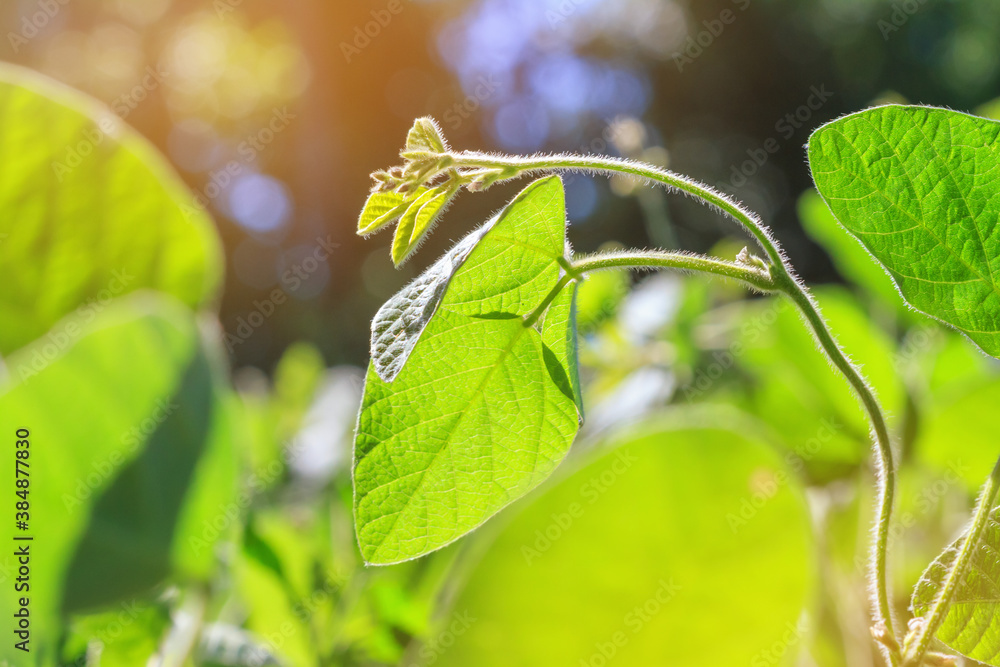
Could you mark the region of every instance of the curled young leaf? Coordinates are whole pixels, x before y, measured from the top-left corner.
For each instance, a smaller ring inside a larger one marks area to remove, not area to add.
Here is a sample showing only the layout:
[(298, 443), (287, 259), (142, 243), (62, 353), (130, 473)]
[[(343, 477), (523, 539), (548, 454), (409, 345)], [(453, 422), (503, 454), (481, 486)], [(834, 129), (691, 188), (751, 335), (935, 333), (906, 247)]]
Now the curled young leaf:
[(406, 142), (406, 151), (425, 151), (433, 153), (443, 153), (447, 151), (447, 145), (437, 124), (432, 117), (422, 117), (415, 120), (414, 124), (409, 131)]

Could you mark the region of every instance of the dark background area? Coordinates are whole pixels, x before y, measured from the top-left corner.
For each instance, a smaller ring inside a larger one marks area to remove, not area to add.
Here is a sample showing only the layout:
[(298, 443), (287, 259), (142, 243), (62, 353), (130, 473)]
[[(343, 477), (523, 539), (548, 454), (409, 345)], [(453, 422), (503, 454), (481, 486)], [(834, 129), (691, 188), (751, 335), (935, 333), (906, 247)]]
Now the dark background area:
[[(353, 231), (374, 170), (392, 166), (414, 116), (435, 115), (455, 148), (517, 152), (576, 150), (618, 153), (602, 139), (609, 127), (628, 127), (641, 141), (628, 150), (731, 192), (759, 212), (774, 229), (808, 282), (819, 283), (839, 280), (825, 253), (804, 236), (795, 214), (796, 199), (811, 184), (803, 147), (811, 129), (832, 118), (883, 101), (910, 101), (988, 113), (984, 106), (999, 95), (1000, 16), (991, 0), (890, 2), (871, 0), (724, 0), (697, 2), (661, 0), (475, 0), (267, 3), (251, 0), (70, 0), (64, 4), (26, 0), (0, 6), (1, 58), (40, 70), (125, 112), (126, 119), (168, 155), (192, 189), (203, 194), (231, 159), (241, 162), (240, 175), (219, 189), (209, 205), (225, 240), (228, 269), (221, 307), (222, 324), (229, 333), (276, 288), (292, 296), (254, 335), (232, 347), (234, 365), (271, 369), (283, 349), (298, 339), (316, 343), (329, 364), (362, 363), (367, 356), (368, 322), (380, 303), (461, 235), (502, 205), (520, 183), (461, 197), (416, 260), (395, 272), (388, 256), (389, 235), (360, 240)], [(625, 185), (576, 176), (567, 184), (574, 247), (589, 252), (610, 239), (632, 247), (663, 243), (646, 232), (668, 219), (650, 220), (650, 209)], [(669, 197), (669, 220), (679, 247), (704, 252), (735, 231), (712, 212), (686, 199)], [(281, 277), (326, 237), (340, 246), (329, 260), (294, 289)], [(772, 152), (760, 167), (749, 161), (771, 139)], [(287, 126), (269, 135), (265, 130), (284, 108)], [(263, 145), (248, 162), (243, 151), (250, 136)], [(167, 73), (149, 84), (147, 67)], [(750, 174), (734, 183), (734, 168)], [(832, 93), (821, 105), (816, 90)]]

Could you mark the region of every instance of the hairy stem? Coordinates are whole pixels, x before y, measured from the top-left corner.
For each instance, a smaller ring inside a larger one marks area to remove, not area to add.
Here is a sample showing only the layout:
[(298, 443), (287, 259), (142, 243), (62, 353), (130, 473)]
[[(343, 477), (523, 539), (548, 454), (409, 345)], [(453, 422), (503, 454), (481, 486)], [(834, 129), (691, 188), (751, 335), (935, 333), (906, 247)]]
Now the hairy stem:
[(571, 266), (573, 271), (580, 274), (602, 269), (619, 267), (632, 268), (670, 268), (685, 271), (703, 272), (739, 281), (761, 292), (770, 292), (775, 290), (775, 285), (770, 276), (763, 268), (725, 261), (703, 256), (672, 252), (658, 251), (629, 251), (604, 254), (598, 254), (580, 257), (573, 262)]
[(955, 560), (945, 579), (944, 584), (931, 609), (916, 633), (907, 643), (904, 649), (904, 667), (919, 667), (929, 648), (933, 637), (948, 613), (955, 594), (967, 570), (971, 557), (981, 538), (1000, 490), (1000, 460), (998, 460), (979, 497), (967, 535)]
[(455, 168), (494, 168), (514, 171), (511, 177), (502, 177), (501, 180), (542, 171), (578, 171), (611, 174), (626, 174), (656, 182), (667, 187), (690, 195), (718, 209), (739, 223), (751, 233), (774, 263), (782, 263), (782, 258), (776, 242), (757, 216), (727, 196), (705, 185), (679, 174), (650, 165), (622, 159), (561, 154), (549, 156), (522, 157), (516, 156), (496, 156), (484, 153), (462, 152), (453, 155)]
[(743, 226), (764, 250), (771, 263), (767, 281), (762, 283), (760, 276), (740, 273), (741, 265), (714, 260), (668, 253), (638, 253), (622, 255), (620, 261), (603, 255), (573, 266), (580, 272), (616, 265), (608, 262), (619, 261), (618, 266), (670, 267), (707, 272), (743, 281), (762, 291), (777, 291), (786, 295), (800, 311), (823, 351), (856, 392), (870, 421), (878, 457), (879, 507), (876, 522), (876, 539), (872, 549), (875, 626), (882, 638), (881, 645), (891, 665), (899, 665), (900, 660), (889, 600), (887, 573), (888, 538), (895, 491), (895, 472), (891, 444), (884, 414), (873, 390), (837, 344), (804, 284), (798, 279), (780, 247), (758, 216), (728, 196), (694, 180), (664, 169), (627, 160), (595, 156), (559, 155), (526, 157), (498, 156), (475, 152), (450, 153), (452, 167), (467, 174), (480, 170), (495, 170), (495, 180), (507, 180), (535, 172), (558, 171), (576, 171), (630, 175), (648, 180), (689, 195), (717, 209)]
[(889, 434), (884, 414), (874, 392), (859, 371), (848, 359), (832, 335), (813, 300), (804, 286), (787, 271), (775, 278), (784, 287), (779, 289), (790, 298), (805, 318), (822, 349), (837, 369), (848, 381), (860, 399), (871, 424), (878, 453), (879, 506), (876, 524), (876, 538), (872, 548), (872, 556), (874, 575), (876, 625), (883, 625), (887, 640), (883, 644), (892, 665), (899, 664), (899, 658), (891, 647), (898, 646), (892, 620), (887, 579), (887, 560), (888, 540), (895, 493), (895, 471)]

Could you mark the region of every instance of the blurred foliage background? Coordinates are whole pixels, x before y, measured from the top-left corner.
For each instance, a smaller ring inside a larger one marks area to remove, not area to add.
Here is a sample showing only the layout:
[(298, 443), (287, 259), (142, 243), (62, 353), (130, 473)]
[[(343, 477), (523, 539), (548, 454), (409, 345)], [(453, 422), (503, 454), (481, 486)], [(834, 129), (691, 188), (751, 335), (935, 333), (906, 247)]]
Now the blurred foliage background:
[[(735, 195), (764, 216), (815, 293), (840, 340), (875, 385), (890, 415), (902, 462), (899, 519), (893, 538), (894, 604), (904, 618), (913, 582), (964, 523), (972, 497), (994, 461), (1000, 370), (963, 338), (904, 308), (891, 283), (811, 193), (803, 145), (811, 129), (832, 118), (885, 100), (924, 103), (1000, 115), (1000, 11), (991, 0), (469, 0), (263, 3), (252, 0), (19, 0), (0, 5), (1, 56), (91, 94), (157, 146), (218, 225), (226, 274), (219, 296), (191, 295), (190, 307), (215, 298), (236, 391), (218, 388), (240, 472), (239, 520), (225, 522), (215, 575), (172, 580), (124, 601), (64, 604), (59, 654), (65, 665), (157, 664), (254, 665), (493, 664), (878, 665), (868, 632), (864, 565), (873, 492), (866, 423), (846, 385), (829, 369), (791, 308), (726, 284), (668, 275), (597, 274), (580, 291), (580, 319), (587, 422), (566, 469), (538, 493), (455, 547), (401, 567), (364, 569), (355, 550), (350, 506), (350, 445), (372, 315), (382, 302), (518, 189), (515, 185), (461, 197), (418, 258), (395, 272), (385, 237), (355, 238), (355, 221), (370, 185), (367, 173), (393, 164), (413, 117), (433, 115), (455, 147), (513, 152), (569, 150), (630, 156), (673, 168)], [(582, 253), (606, 245), (674, 247), (733, 256), (747, 242), (709, 209), (628, 182), (575, 175), (566, 179), (571, 240)], [(128, 304), (151, 331), (177, 319), (168, 307)], [(78, 554), (73, 576), (113, 581), (115, 573)], [(137, 341), (137, 374), (169, 375)], [(40, 333), (12, 328), (5, 355)], [(34, 389), (57, 407), (65, 379)], [(194, 324), (183, 325), (174, 348), (194, 347)], [(92, 344), (96, 356), (120, 343)]]
[[(809, 282), (835, 282), (837, 274), (824, 253), (799, 229), (796, 197), (810, 185), (802, 147), (812, 127), (877, 100), (906, 100), (972, 111), (997, 96), (1000, 17), (988, 0), (887, 2), (872, 0), (626, 0), (436, 0), (387, 2), (298, 2), (282, 7), (251, 0), (75, 0), (63, 3), (50, 19), (37, 0), (16, 0), (0, 6), (0, 22), (7, 36), (3, 58), (38, 69), (107, 103), (165, 152), (192, 188), (206, 197), (225, 240), (228, 270), (221, 315), (228, 332), (274, 287), (289, 289), (290, 304), (232, 352), (237, 366), (251, 365), (270, 372), (286, 345), (305, 338), (318, 346), (328, 363), (360, 363), (366, 358), (366, 322), (380, 303), (418, 270), (416, 263), (398, 274), (390, 269), (382, 237), (368, 243), (353, 237), (354, 222), (369, 186), (368, 172), (391, 165), (413, 117), (432, 114), (456, 147), (521, 152), (568, 150), (639, 155), (730, 191), (771, 223)], [(683, 199), (662, 204), (633, 197), (631, 185), (581, 177), (568, 184), (575, 247), (587, 252), (610, 238), (627, 245), (668, 244), (704, 251), (728, 231), (712, 213)], [(425, 261), (498, 206), (499, 199), (464, 198), (453, 211), (446, 231), (432, 239)], [(341, 245), (338, 253), (295, 288), (281, 277), (322, 235)], [(759, 166), (751, 161), (770, 138), (776, 150)], [(239, 164), (239, 174), (226, 174), (229, 161)], [(659, 216), (670, 214), (670, 234)]]

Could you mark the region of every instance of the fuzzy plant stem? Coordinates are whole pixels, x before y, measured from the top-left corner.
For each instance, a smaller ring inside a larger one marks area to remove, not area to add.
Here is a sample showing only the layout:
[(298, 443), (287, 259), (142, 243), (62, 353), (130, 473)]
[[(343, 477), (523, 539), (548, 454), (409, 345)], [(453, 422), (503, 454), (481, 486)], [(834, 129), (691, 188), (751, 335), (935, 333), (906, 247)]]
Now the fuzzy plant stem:
[[(870, 421), (878, 458), (879, 504), (872, 555), (873, 602), (875, 626), (881, 637), (880, 644), (891, 665), (900, 665), (900, 659), (889, 599), (887, 576), (887, 558), (888, 538), (895, 491), (895, 471), (889, 434), (884, 414), (872, 388), (840, 348), (804, 284), (798, 279), (776, 240), (758, 217), (728, 196), (706, 185), (667, 170), (634, 161), (605, 157), (562, 154), (530, 157), (500, 156), (476, 152), (450, 153), (452, 167), (464, 173), (495, 173), (495, 182), (539, 172), (566, 171), (631, 176), (661, 185), (672, 191), (681, 192), (715, 208), (741, 225), (757, 242), (769, 260), (766, 279), (738, 271), (755, 269), (737, 264), (670, 253), (642, 252), (619, 256), (618, 266), (669, 267), (710, 273), (740, 280), (763, 291), (777, 291), (788, 297), (798, 309), (822, 350), (836, 369), (844, 376), (858, 396)], [(580, 272), (611, 266), (614, 257), (601, 256), (583, 261), (574, 267)]]

